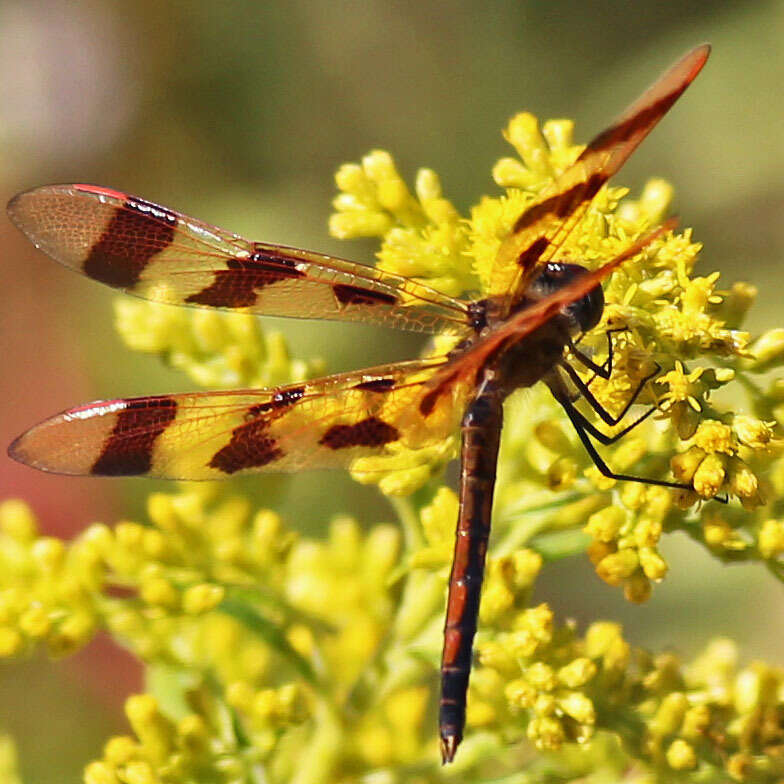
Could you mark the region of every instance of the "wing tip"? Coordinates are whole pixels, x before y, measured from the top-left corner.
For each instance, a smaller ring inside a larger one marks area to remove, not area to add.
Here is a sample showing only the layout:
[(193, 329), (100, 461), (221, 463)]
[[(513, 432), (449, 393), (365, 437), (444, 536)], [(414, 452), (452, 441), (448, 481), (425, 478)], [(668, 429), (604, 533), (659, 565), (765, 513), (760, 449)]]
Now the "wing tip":
[(47, 195), (73, 196), (77, 193), (86, 196), (110, 198), (124, 203), (129, 197), (127, 193), (107, 187), (81, 183), (59, 183), (37, 186), (17, 193), (7, 202), (6, 211), (12, 222), (24, 232), (24, 214), (27, 202), (32, 198)]
[(26, 433), (16, 437), (7, 447), (7, 453), (8, 457), (22, 464), (29, 465), (28, 461), (22, 456), (22, 443), (25, 437)]
[(24, 202), (28, 196), (40, 189), (36, 188), (17, 193), (7, 202), (6, 209), (6, 213), (13, 224), (24, 233), (26, 233), (23, 227), (24, 223), (21, 213), (24, 207)]
[(39, 426), (34, 426), (17, 437), (11, 442), (7, 448), (7, 456), (20, 464), (46, 473), (61, 475), (79, 475), (80, 472), (69, 471), (54, 467), (45, 460), (35, 454), (35, 445), (31, 446), (30, 442), (35, 440), (35, 432)]
[(688, 76), (688, 81), (692, 81), (699, 73), (711, 54), (712, 46), (708, 41), (695, 47), (686, 54), (681, 60), (681, 64), (691, 64)]
[(45, 185), (31, 188), (17, 193), (7, 202), (6, 213), (13, 224), (35, 244), (31, 228), (31, 217), (35, 218), (35, 210), (30, 211), (31, 201), (44, 194), (61, 189), (66, 189), (74, 187), (70, 185)]
[[(96, 459), (103, 451), (107, 435), (112, 430), (115, 412), (122, 410), (111, 404), (124, 401), (96, 401), (95, 403), (69, 409), (52, 416), (34, 425), (15, 438), (6, 449), (8, 457), (21, 464), (46, 473), (73, 476), (84, 476), (94, 474), (93, 467)], [(104, 419), (105, 415), (113, 416), (109, 424)]]

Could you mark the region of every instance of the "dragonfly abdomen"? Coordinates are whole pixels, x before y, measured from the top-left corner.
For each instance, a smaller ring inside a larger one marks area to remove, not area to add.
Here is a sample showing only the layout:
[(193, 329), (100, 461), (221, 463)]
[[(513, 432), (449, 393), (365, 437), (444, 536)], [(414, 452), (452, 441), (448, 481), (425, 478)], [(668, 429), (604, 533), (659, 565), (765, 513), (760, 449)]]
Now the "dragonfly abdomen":
[(497, 459), (502, 424), (503, 394), (493, 379), (484, 381), (467, 410), (462, 423), (462, 464), (460, 494), (460, 512), (457, 524), (454, 558), (450, 578), (441, 673), (441, 691), (439, 725), (443, 763), (451, 761), (462, 738), (465, 721), (466, 695), (471, 666), (473, 639), (476, 631), (487, 544), (489, 538)]

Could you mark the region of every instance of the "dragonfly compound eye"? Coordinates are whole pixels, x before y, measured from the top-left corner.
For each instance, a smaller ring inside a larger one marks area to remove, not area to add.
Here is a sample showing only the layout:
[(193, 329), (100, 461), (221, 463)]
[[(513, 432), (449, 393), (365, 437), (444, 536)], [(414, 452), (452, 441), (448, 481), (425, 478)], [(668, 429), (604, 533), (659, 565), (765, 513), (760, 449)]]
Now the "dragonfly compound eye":
[[(541, 270), (530, 284), (529, 293), (538, 299), (548, 296), (585, 275), (588, 271), (580, 265), (568, 263), (555, 263), (551, 262), (543, 265)], [(564, 307), (562, 312), (568, 318), (572, 332), (587, 332), (599, 323), (603, 311), (604, 301), (603, 290), (599, 284), (581, 298)]]

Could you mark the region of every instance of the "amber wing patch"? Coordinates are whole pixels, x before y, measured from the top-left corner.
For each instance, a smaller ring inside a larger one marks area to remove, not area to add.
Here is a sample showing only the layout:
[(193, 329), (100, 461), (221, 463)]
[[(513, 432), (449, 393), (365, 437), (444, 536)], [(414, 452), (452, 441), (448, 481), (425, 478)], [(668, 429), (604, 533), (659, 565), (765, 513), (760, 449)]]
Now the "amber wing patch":
[(573, 164), (562, 173), (543, 194), (517, 218), (509, 235), (501, 245), (491, 272), (489, 295), (505, 298), (505, 313), (509, 312), (522, 295), (529, 280), (537, 265), (553, 259), (570, 233), (580, 221), (599, 190), (613, 176), (699, 73), (709, 54), (709, 47), (703, 45), (690, 52), (667, 71), (608, 128), (593, 139)]
[(15, 442), (11, 450), (13, 457), (43, 470), (75, 474), (147, 475), (164, 478), (208, 479), (255, 471), (293, 472), (311, 468), (347, 467), (357, 458), (384, 454), (387, 447), (417, 449), (437, 444), (456, 430), (470, 392), (470, 384), (454, 384), (450, 394), (442, 395), (426, 417), (420, 413), (420, 401), (429, 391), (429, 380), (448, 360), (440, 358), (404, 362), (273, 389), (196, 393), (100, 402), (67, 411), (34, 427)]
[(38, 188), (18, 195), (8, 204), (8, 216), (39, 248), (63, 264), (105, 284), (153, 301), (240, 310), (269, 315), (369, 322), (418, 332), (462, 334), (470, 331), (467, 304), (407, 278), (369, 266), (305, 250), (270, 243), (254, 242), (148, 201), (118, 191), (90, 185), (58, 185)]

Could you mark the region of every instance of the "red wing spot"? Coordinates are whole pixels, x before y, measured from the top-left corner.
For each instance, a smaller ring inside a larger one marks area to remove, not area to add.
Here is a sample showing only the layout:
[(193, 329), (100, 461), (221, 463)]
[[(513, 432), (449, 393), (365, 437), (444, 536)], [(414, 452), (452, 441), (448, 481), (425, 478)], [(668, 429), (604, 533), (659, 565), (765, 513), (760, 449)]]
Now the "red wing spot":
[(83, 264), (83, 271), (89, 277), (114, 287), (131, 290), (138, 281), (141, 274), (151, 259), (170, 245), (174, 236), (177, 219), (174, 213), (149, 202), (134, 198), (128, 198), (122, 207), (118, 207), (98, 241), (92, 246)]
[(214, 454), (209, 463), (209, 467), (217, 469), (227, 474), (232, 474), (243, 469), (262, 467), (278, 459), (283, 456), (283, 451), (277, 447), (277, 441), (265, 433), (269, 422), (263, 419), (258, 419), (239, 426), (233, 430), (230, 443)]
[(185, 299), (185, 303), (219, 307), (248, 307), (254, 305), (257, 299), (257, 290), (287, 279), (299, 279), (307, 275), (296, 268), (291, 260), (258, 254), (254, 254), (249, 259), (228, 259), (226, 263), (227, 269), (214, 272), (213, 282), (207, 287)]
[(594, 138), (577, 160), (583, 160), (593, 152), (611, 147), (632, 137), (638, 130), (646, 128), (667, 112), (685, 90), (691, 80), (687, 80), (684, 84), (679, 85), (677, 89), (665, 96), (655, 103), (648, 106), (638, 113), (619, 124), (611, 126)]
[(381, 393), (390, 391), (394, 388), (395, 384), (394, 378), (386, 377), (381, 377), (377, 378), (372, 378), (354, 385), (354, 389)]
[(261, 467), (282, 457), (284, 453), (277, 445), (276, 440), (266, 434), (267, 427), (283, 410), (297, 402), (305, 394), (305, 386), (281, 390), (268, 401), (249, 408), (245, 416), (247, 421), (233, 430), (230, 442), (215, 454), (210, 461), (209, 466), (228, 474), (247, 468)]
[(445, 393), (458, 374), (458, 371), (454, 371), (423, 397), (420, 402), (419, 407), (420, 412), (424, 417), (428, 417), (432, 412), (439, 397)]
[(124, 201), (129, 197), (125, 193), (101, 186), (96, 186), (84, 184), (74, 184), (73, 186), (76, 190), (88, 193), (102, 195), (122, 201)]
[(567, 190), (548, 198), (537, 204), (533, 205), (520, 216), (513, 227), (513, 232), (517, 233), (533, 225), (546, 216), (552, 214), (560, 218), (564, 218), (573, 212), (584, 201), (592, 199), (608, 178), (604, 173), (597, 172), (584, 182), (579, 182)]
[(334, 450), (359, 446), (370, 447), (381, 446), (399, 439), (399, 433), (396, 428), (375, 417), (369, 417), (352, 425), (335, 425), (330, 428), (321, 439), (319, 443)]
[(539, 237), (525, 250), (518, 256), (517, 263), (523, 270), (527, 270), (533, 267), (550, 244), (546, 237)]
[(381, 304), (394, 305), (397, 303), (397, 297), (393, 295), (385, 293), (346, 284), (334, 284), (332, 287), (336, 297), (342, 305), (377, 305)]
[(160, 397), (128, 402), (125, 408), (119, 412), (114, 428), (105, 443), (100, 455), (91, 468), (90, 473), (96, 475), (115, 476), (148, 474), (152, 466), (152, 452), (156, 440), (176, 417), (177, 407), (176, 401), (167, 397)]

